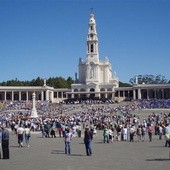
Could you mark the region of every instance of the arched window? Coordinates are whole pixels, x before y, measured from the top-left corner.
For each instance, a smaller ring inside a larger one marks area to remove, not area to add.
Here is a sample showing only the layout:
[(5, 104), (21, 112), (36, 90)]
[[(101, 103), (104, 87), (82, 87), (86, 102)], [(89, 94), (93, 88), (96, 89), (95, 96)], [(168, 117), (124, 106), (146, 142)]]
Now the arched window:
[(92, 43), (91, 46), (91, 52), (94, 52), (94, 47)]
[[(90, 96), (89, 96), (92, 100), (95, 96), (95, 93), (90, 93)], [(95, 92), (95, 90), (96, 89), (92, 88), (91, 87), (90, 92)]]

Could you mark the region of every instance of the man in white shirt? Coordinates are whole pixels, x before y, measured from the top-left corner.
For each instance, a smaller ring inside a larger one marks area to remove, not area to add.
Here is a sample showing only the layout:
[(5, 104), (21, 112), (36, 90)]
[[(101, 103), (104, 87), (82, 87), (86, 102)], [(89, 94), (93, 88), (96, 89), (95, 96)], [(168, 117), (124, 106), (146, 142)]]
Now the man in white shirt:
[(24, 128), (23, 129), (22, 125), (20, 125), (17, 130), (18, 137), (18, 141), (19, 147), (23, 147), (23, 140)]

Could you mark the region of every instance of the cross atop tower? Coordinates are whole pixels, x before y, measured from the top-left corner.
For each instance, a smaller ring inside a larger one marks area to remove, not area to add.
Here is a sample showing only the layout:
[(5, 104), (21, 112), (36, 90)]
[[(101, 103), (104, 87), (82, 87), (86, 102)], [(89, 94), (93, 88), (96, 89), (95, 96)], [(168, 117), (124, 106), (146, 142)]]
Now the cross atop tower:
[(93, 8), (90, 8), (90, 9), (91, 12), (89, 13), (93, 14)]

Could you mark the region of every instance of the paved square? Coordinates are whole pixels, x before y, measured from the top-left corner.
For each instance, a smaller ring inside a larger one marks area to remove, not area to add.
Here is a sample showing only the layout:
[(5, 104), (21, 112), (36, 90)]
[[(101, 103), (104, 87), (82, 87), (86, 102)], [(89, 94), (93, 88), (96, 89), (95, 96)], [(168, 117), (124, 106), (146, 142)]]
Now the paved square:
[(158, 136), (154, 136), (152, 143), (148, 141), (142, 142), (131, 142), (115, 141), (109, 144), (103, 143), (102, 138), (102, 131), (98, 131), (97, 135), (94, 137), (93, 144), (93, 156), (85, 156), (85, 147), (83, 143), (83, 138), (73, 138), (72, 143), (72, 154), (69, 156), (64, 154), (64, 143), (63, 138), (41, 138), (41, 133), (36, 133), (32, 134), (30, 141), (30, 146), (28, 149), (25, 145), (23, 148), (19, 148), (17, 142), (17, 138), (14, 134), (10, 136), (10, 160), (0, 160), (0, 169), (3, 170), (67, 170), (87, 170), (85, 169), (94, 170), (134, 170), (146, 170), (169, 169), (170, 164), (169, 155), (169, 147), (165, 148), (164, 146), (165, 140), (158, 140)]

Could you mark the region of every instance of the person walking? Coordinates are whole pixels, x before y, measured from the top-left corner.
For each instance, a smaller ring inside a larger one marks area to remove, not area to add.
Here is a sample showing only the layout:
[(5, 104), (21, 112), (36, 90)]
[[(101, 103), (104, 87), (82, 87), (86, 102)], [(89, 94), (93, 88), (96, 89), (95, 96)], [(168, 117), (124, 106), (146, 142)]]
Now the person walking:
[(130, 128), (130, 142), (134, 142), (134, 137), (136, 132), (135, 127), (133, 124)]
[(9, 159), (9, 132), (7, 128), (6, 128), (4, 124), (2, 127), (2, 145), (3, 159)]
[(69, 154), (70, 156), (71, 152), (71, 142), (72, 136), (72, 132), (70, 132), (70, 128), (66, 128), (65, 141), (65, 154)]
[(82, 127), (81, 129), (81, 123), (78, 123), (77, 128), (77, 133), (79, 138), (81, 138), (81, 131)]
[(23, 139), (24, 129), (21, 124), (17, 130), (18, 140), (19, 147), (23, 147)]
[(91, 144), (92, 146), (93, 134), (91, 130), (90, 130), (89, 126), (87, 126), (85, 127), (84, 136), (84, 142), (86, 151), (86, 155), (89, 156), (93, 155), (92, 154), (92, 148)]
[(30, 127), (29, 129), (27, 125), (26, 124), (24, 132), (25, 134), (25, 140), (27, 147), (29, 147), (29, 143), (30, 137), (31, 136), (30, 133)]
[(163, 132), (163, 128), (161, 124), (159, 126), (159, 140), (163, 139), (162, 138)]
[(165, 128), (165, 135), (166, 143), (165, 141), (165, 146), (166, 148), (168, 144), (170, 148), (170, 124), (167, 124)]

